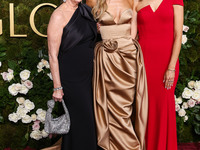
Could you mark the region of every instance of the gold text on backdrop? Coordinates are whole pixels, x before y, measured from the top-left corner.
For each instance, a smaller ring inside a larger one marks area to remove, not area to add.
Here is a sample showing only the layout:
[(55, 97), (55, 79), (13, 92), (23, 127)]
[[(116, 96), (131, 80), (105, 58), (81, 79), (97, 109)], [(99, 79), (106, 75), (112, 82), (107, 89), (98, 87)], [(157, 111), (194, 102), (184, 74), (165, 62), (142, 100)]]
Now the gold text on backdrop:
[(10, 37), (27, 37), (27, 35), (23, 35), (15, 34), (14, 31), (15, 31), (14, 28), (14, 4), (12, 3), (11, 2), (9, 6), (10, 18)]
[(0, 35), (4, 34), (3, 33), (3, 29), (2, 31), (3, 27), (2, 24), (2, 20), (0, 20)]
[(46, 37), (48, 36), (41, 33), (37, 30), (35, 25), (34, 20), (35, 15), (39, 8), (46, 6), (50, 6), (56, 8), (57, 6), (53, 4), (49, 3), (45, 3), (41, 4), (35, 7), (31, 13), (30, 18), (30, 23), (31, 27), (35, 33), (42, 37)]
[[(33, 31), (38, 35), (42, 37), (47, 37), (47, 35), (45, 35), (39, 32), (36, 27), (35, 24), (35, 20), (34, 22), (36, 12), (42, 7), (46, 6), (50, 6), (51, 7), (56, 8), (57, 6), (51, 3), (44, 3), (40, 4), (33, 9), (30, 15), (29, 22), (30, 20), (30, 25)], [(14, 26), (15, 28), (14, 19), (14, 3), (10, 3), (9, 6), (10, 23), (10, 37), (27, 37), (27, 35), (25, 34), (15, 34), (15, 31)], [(0, 20), (0, 35), (4, 34), (3, 33), (3, 24), (1, 18)]]

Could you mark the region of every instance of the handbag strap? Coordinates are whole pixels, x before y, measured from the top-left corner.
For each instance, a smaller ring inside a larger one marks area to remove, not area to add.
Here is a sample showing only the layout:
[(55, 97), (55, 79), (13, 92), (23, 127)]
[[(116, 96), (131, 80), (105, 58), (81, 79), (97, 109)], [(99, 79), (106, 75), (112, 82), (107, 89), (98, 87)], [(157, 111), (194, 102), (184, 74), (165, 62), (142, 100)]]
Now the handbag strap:
[(47, 102), (48, 110), (46, 110), (50, 113), (52, 113), (52, 111), (55, 105), (55, 101), (54, 100), (50, 100)]
[(70, 120), (69, 113), (68, 109), (67, 108), (63, 99), (62, 98), (62, 103), (65, 113), (67, 117), (67, 120)]
[[(52, 113), (53, 109), (55, 105), (55, 100), (51, 99), (53, 100), (49, 100), (47, 104), (48, 104), (48, 112), (51, 113)], [(67, 108), (63, 99), (62, 99), (61, 103), (62, 101), (62, 105), (63, 107), (68, 120), (70, 119), (69, 116), (69, 112)]]

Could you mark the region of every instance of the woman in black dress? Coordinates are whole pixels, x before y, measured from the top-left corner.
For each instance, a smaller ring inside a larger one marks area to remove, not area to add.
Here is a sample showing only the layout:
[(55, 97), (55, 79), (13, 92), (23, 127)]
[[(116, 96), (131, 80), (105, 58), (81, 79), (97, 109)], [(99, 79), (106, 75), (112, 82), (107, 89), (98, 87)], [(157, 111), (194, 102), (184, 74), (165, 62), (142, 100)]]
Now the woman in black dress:
[(93, 110), (92, 89), (93, 60), (93, 52), (95, 43), (96, 35), (96, 23), (93, 18), (90, 7), (84, 4), (80, 3), (82, 0), (68, 0), (59, 6), (53, 13), (50, 20), (48, 28), (48, 36), (49, 58), (51, 71), (53, 79), (54, 86), (54, 90), (53, 97), (55, 101), (59, 101), (63, 98), (69, 110), (71, 122), (70, 132), (62, 137), (62, 143), (61, 150), (96, 150), (96, 140), (95, 123)]

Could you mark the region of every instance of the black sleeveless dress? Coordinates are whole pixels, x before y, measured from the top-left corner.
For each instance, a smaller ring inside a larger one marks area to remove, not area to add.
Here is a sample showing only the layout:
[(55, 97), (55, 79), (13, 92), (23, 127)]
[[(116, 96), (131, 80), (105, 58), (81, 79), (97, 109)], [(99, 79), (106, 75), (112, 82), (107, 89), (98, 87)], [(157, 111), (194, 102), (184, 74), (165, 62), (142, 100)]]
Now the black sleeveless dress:
[(94, 49), (96, 37), (97, 33), (96, 24), (91, 13), (91, 8), (84, 4), (80, 3), (69, 22), (64, 28), (58, 57), (61, 82), (62, 86), (63, 86), (64, 96), (63, 98), (69, 110), (71, 122), (71, 127), (69, 133), (63, 136), (61, 150), (96, 150), (96, 139), (95, 122), (93, 110), (92, 80), (93, 70), (93, 63)]

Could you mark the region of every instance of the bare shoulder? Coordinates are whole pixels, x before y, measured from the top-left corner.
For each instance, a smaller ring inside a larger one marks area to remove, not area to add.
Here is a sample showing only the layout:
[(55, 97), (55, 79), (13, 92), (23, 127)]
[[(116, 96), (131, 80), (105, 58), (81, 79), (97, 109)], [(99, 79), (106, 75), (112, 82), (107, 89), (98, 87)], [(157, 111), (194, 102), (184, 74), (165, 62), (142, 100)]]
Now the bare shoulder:
[(134, 0), (126, 0), (130, 6), (133, 6), (134, 2)]
[(137, 8), (139, 3), (141, 0), (134, 0), (134, 8), (136, 9)]
[(50, 20), (49, 24), (50, 22), (50, 24), (56, 22), (54, 23), (62, 24), (64, 19), (64, 17), (62, 9), (62, 5), (60, 6), (56, 9), (54, 11), (51, 16)]
[(143, 0), (133, 0), (135, 5), (136, 4), (137, 4), (141, 1)]
[(136, 8), (138, 4), (139, 1), (142, 1), (140, 0), (127, 0), (130, 5), (132, 8)]
[(131, 7), (131, 9), (132, 7), (134, 11), (135, 11), (138, 4), (139, 0), (127, 0), (129, 4)]

